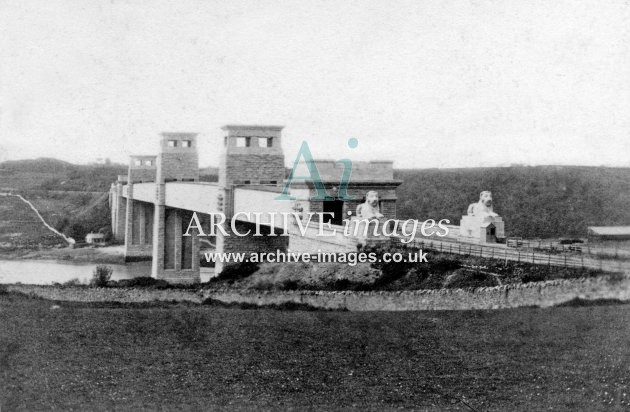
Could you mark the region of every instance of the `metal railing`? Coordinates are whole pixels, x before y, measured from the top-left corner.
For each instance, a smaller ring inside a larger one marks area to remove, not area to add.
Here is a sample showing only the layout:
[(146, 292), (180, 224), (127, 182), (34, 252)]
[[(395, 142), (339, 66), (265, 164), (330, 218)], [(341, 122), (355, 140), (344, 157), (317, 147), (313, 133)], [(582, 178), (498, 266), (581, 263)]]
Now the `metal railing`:
[[(438, 241), (435, 236), (425, 237), (418, 231), (415, 242), (419, 242), (428, 245), (437, 245), (442, 251), (454, 253), (494, 258), (500, 257), (504, 259), (557, 266), (591, 268), (607, 270), (630, 270), (630, 250), (607, 247), (599, 247), (591, 245), (587, 242), (579, 243), (563, 244), (559, 241), (518, 239), (517, 247), (510, 247), (505, 244), (495, 244), (481, 245), (467, 241), (459, 237), (459, 227), (452, 225), (446, 225), (449, 229), (449, 234)], [(399, 220), (399, 226), (406, 221)]]
[(418, 239), (411, 242), (410, 244), (421, 249), (447, 253), (486, 258), (535, 264), (563, 267), (584, 268), (588, 268), (614, 272), (630, 272), (630, 262), (622, 260), (604, 259), (596, 258), (583, 255), (576, 256), (566, 253), (562, 254), (548, 253), (537, 251), (525, 251), (505, 247), (487, 246), (469, 243), (439, 241), (433, 240)]

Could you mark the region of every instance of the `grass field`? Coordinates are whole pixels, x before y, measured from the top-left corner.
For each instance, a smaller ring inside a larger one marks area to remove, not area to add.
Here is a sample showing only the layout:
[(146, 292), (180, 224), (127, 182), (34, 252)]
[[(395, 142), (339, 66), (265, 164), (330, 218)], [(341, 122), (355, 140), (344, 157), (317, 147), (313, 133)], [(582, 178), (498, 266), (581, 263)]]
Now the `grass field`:
[(0, 295), (0, 404), (2, 411), (50, 409), (100, 410), (249, 409), (342, 409), (521, 410), (562, 409), (567, 410), (628, 409), (630, 405), (630, 305), (621, 305), (485, 311), (373, 313), (249, 310), (162, 304), (134, 306), (59, 303), (56, 309), (51, 302), (8, 294)]

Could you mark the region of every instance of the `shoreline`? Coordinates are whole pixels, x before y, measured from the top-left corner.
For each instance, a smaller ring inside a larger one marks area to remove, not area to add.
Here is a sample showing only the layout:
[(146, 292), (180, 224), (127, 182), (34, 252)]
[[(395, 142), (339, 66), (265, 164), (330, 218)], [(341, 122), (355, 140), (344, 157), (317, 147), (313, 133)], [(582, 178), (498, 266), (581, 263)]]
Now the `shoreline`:
[(0, 260), (55, 260), (61, 262), (90, 263), (99, 264), (125, 264), (125, 258), (122, 250), (122, 246), (108, 246), (106, 247), (62, 248), (38, 249), (23, 249), (8, 251), (0, 251)]

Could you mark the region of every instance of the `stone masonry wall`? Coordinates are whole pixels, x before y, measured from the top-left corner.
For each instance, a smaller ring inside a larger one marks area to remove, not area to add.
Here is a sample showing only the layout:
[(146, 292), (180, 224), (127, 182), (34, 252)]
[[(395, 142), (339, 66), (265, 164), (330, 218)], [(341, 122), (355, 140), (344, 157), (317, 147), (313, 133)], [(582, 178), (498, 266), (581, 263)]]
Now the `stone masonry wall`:
[(130, 162), (128, 170), (127, 181), (129, 183), (154, 182), (156, 178), (157, 169), (156, 168), (156, 156), (153, 155), (149, 156), (144, 156), (132, 155), (130, 158)]
[[(229, 224), (226, 230), (229, 236), (221, 236), (223, 239), (223, 252), (234, 252), (257, 253), (264, 252), (275, 252), (276, 250), (287, 251), (289, 243), (289, 236), (270, 236), (266, 235), (255, 237), (251, 235), (239, 237), (230, 229)], [(255, 225), (237, 221), (235, 226), (238, 232), (245, 233), (250, 230), (255, 233)], [(276, 234), (281, 234), (282, 230), (276, 228)], [(260, 227), (264, 230), (266, 228)]]
[(605, 277), (592, 279), (561, 280), (473, 289), (448, 289), (393, 292), (350, 292), (300, 291), (272, 292), (240, 291), (205, 291), (204, 296), (227, 302), (246, 302), (261, 305), (278, 304), (286, 302), (302, 303), (329, 309), (346, 309), (352, 311), (364, 311), (455, 310), (486, 309), (501, 309), (531, 306), (550, 307), (578, 298), (589, 300), (600, 299), (617, 299), (623, 301), (630, 301), (630, 278), (620, 281)]
[(156, 178), (156, 168), (147, 168), (143, 169), (129, 169), (129, 182), (135, 183), (148, 182), (154, 182)]
[[(160, 147), (160, 151), (157, 157), (157, 183), (164, 183), (165, 181), (180, 180), (190, 180), (199, 181), (197, 141), (196, 134), (192, 133), (161, 133)], [(169, 142), (175, 142), (176, 146), (173, 147), (169, 146)], [(184, 146), (184, 142), (188, 142), (189, 146)]]
[(158, 157), (158, 162), (160, 170), (159, 176), (162, 182), (170, 180), (193, 180), (197, 181), (199, 179), (198, 158), (197, 151), (189, 153), (161, 153)]
[(275, 181), (281, 185), (285, 177), (284, 156), (273, 154), (228, 154), (223, 160), (219, 172), (219, 185), (223, 186), (232, 184), (236, 181), (243, 181), (248, 180), (253, 184), (261, 183), (261, 181)]
[[(216, 238), (216, 250), (223, 253), (262, 253), (260, 252), (274, 253), (278, 250), (285, 252), (289, 249), (289, 236), (268, 236), (261, 232), (264, 236), (255, 237), (251, 235), (245, 236), (237, 236), (232, 230), (229, 224), (223, 226), (228, 236), (225, 236), (219, 232)], [(245, 233), (249, 230), (252, 230), (251, 234), (255, 233), (254, 225), (238, 221), (235, 226), (239, 233)], [(215, 268), (215, 273), (220, 274), (230, 263), (217, 262)], [(280, 234), (279, 230), (275, 233)], [(261, 229), (265, 229), (264, 225)]]
[(268, 292), (219, 290), (179, 290), (175, 289), (163, 290), (132, 288), (97, 288), (24, 285), (6, 285), (5, 290), (58, 301), (109, 302), (185, 301), (199, 303), (208, 297), (225, 302), (243, 302), (264, 305), (288, 302), (304, 303), (317, 307), (332, 309), (345, 309), (353, 311), (364, 311), (385, 310), (389, 311), (434, 310), (502, 309), (531, 306), (550, 307), (578, 298), (587, 300), (604, 299), (616, 299), (622, 301), (630, 301), (630, 277), (619, 279), (604, 276), (597, 278), (536, 282), (525, 284), (472, 289), (425, 290), (396, 292), (340, 292), (306, 291)]
[[(386, 219), (396, 219), (396, 201), (395, 188), (387, 188), (366, 186), (362, 186), (348, 187), (347, 193), (355, 199), (346, 202), (345, 200), (343, 207), (343, 218), (345, 219), (349, 217), (348, 212), (349, 210), (354, 215), (359, 204), (363, 203), (365, 194), (369, 191), (373, 190), (378, 192), (380, 201), (380, 210)], [(323, 212), (323, 201), (310, 201), (310, 211), (314, 213)], [(317, 194), (315, 189), (311, 189), (310, 196), (314, 196)], [(332, 192), (329, 187), (326, 187), (327, 192), (332, 196)]]

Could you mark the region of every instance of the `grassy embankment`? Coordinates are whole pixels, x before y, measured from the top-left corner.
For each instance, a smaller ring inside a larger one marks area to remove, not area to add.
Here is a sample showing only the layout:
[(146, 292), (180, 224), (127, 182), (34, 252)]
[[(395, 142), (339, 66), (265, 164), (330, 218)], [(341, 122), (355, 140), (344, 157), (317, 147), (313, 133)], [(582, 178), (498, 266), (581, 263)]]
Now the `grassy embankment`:
[[(496, 286), (507, 284), (518, 284), (555, 279), (572, 279), (584, 277), (594, 277), (609, 273), (600, 270), (576, 268), (567, 268), (544, 265), (435, 252), (427, 252), (427, 262), (417, 263), (359, 263), (354, 266), (343, 263), (289, 263), (263, 264), (245, 263), (228, 268), (221, 275), (210, 282), (210, 286), (226, 286), (238, 289), (267, 290), (364, 290), (389, 291)], [(381, 257), (384, 252), (400, 252), (405, 258), (416, 249), (389, 245), (391, 246), (366, 248), (362, 251)]]
[(226, 408), (321, 409), (389, 409), (470, 410), (463, 402), (478, 410), (541, 410), (551, 407), (568, 410), (629, 409), (630, 351), (630, 305), (492, 311), (379, 313), (323, 312), (223, 309), (214, 307), (160, 304), (127, 305), (60, 303), (58, 308), (50, 302), (13, 295), (0, 295), (0, 404), (1, 410), (78, 409), (158, 410)]

